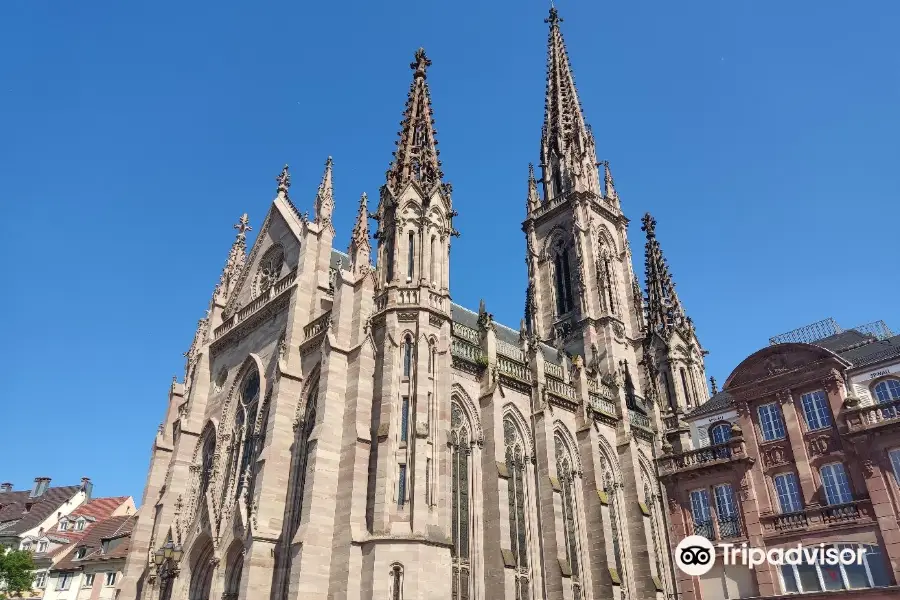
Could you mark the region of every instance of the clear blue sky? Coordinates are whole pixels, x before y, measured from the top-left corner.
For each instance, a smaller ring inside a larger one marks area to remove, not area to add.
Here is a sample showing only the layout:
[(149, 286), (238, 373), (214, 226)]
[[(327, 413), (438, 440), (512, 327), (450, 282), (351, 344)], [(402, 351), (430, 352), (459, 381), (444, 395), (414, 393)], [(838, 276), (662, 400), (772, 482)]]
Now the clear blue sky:
[[(131, 494), (140, 502), (153, 434), (164, 413), (168, 383), (183, 372), (183, 358), (225, 260), (237, 216), (246, 211), (258, 227), (275, 193), (274, 178), (286, 161), (293, 169), (292, 197), (302, 210), (310, 208), (326, 156), (335, 156), (337, 246), (345, 249), (360, 192), (375, 198), (388, 164), (410, 79), (412, 52), (423, 44), (434, 63), (429, 73), (445, 172), (453, 185), (460, 237), (451, 249), (453, 299), (474, 308), (482, 296), (497, 319), (517, 327), (524, 304), (523, 219), (528, 161), (537, 161), (543, 108), (547, 4), (539, 1), (447, 2), (74, 2), (7, 0), (0, 4), (0, 189), (7, 247), (0, 307), (6, 320), (0, 359), (3, 379), (0, 478), (24, 489), (39, 474), (63, 485), (90, 475), (100, 495)], [(767, 337), (831, 315), (846, 327), (881, 318), (900, 330), (896, 268), (900, 189), (900, 50), (898, 2), (798, 1), (558, 1), (583, 107), (596, 135), (599, 157), (610, 161), (627, 216), (638, 274), (643, 279), (643, 238), (638, 219), (649, 209), (657, 218), (660, 239), (702, 343), (709, 349), (708, 373), (723, 381), (742, 358), (767, 343)]]

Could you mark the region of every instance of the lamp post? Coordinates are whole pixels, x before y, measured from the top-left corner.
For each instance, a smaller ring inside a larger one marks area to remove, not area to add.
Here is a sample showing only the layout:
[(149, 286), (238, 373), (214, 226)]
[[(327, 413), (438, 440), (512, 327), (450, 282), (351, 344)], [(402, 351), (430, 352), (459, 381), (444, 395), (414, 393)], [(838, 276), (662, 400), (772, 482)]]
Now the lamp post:
[(178, 565), (183, 555), (183, 550), (181, 546), (170, 540), (161, 547), (155, 551), (152, 558), (161, 584), (160, 596), (160, 600), (170, 600), (172, 592), (172, 580), (178, 575), (179, 571)]

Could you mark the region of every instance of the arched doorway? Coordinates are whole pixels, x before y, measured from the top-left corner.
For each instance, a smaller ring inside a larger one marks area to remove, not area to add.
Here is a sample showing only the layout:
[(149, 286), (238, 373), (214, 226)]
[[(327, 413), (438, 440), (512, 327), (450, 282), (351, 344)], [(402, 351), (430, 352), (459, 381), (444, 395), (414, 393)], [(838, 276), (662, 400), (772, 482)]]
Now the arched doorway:
[(213, 548), (212, 541), (207, 535), (196, 541), (190, 557), (190, 564), (191, 574), (188, 600), (210, 600), (210, 594), (214, 568), (213, 559)]

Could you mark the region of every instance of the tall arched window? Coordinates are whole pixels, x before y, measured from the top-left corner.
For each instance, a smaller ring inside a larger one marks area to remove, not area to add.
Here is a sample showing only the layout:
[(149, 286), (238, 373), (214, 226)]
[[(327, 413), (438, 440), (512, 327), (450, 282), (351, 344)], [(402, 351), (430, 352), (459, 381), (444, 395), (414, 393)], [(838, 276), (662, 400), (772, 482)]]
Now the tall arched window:
[(471, 450), (470, 441), (470, 429), (468, 421), (455, 399), (451, 407), (451, 483), (452, 501), (451, 505), (452, 562), (452, 600), (470, 600), (470, 533), (471, 529), (469, 500), (470, 496), (470, 476), (469, 457)]
[(265, 444), (266, 436), (266, 432), (270, 405), (268, 399), (264, 405), (262, 416), (259, 421), (259, 425), (254, 440), (250, 470), (250, 481), (248, 487), (248, 496), (252, 498), (259, 472), (259, 466), (258, 462)]
[(610, 252), (604, 241), (601, 240), (602, 247), (600, 252), (599, 267), (601, 287), (601, 304), (605, 304), (608, 312), (612, 314), (618, 314), (618, 304), (616, 300), (616, 292), (615, 274), (612, 265), (612, 261)]
[(888, 379), (878, 383), (874, 388), (874, 392), (878, 403), (884, 403), (891, 402), (895, 400), (900, 400), (900, 380), (896, 379)]
[(554, 267), (556, 283), (557, 311), (560, 315), (567, 313), (573, 309), (571, 283), (571, 276), (569, 266), (568, 252), (566, 248), (561, 246), (558, 250), (554, 260)]
[(680, 371), (680, 375), (683, 386), (684, 393), (686, 405), (689, 409), (692, 405), (692, 398), (689, 389), (685, 369), (681, 367)]
[(430, 280), (434, 286), (437, 282), (437, 262), (438, 258), (437, 253), (436, 235), (432, 235), (430, 243)]
[(394, 235), (388, 232), (384, 250), (384, 256), (386, 263), (386, 280), (389, 282), (393, 281), (394, 277)]
[(731, 439), (731, 423), (718, 423), (712, 426), (709, 431), (712, 445), (725, 443)]
[[(235, 414), (235, 423), (232, 435), (232, 443), (229, 456), (230, 462), (228, 478), (223, 482), (223, 501), (225, 496), (224, 491), (231, 488), (231, 477), (236, 476), (237, 481), (234, 487), (236, 497), (240, 497), (244, 485), (250, 474), (251, 459), (256, 445), (256, 434), (255, 430), (259, 403), (260, 379), (258, 373), (253, 372), (245, 380)], [(240, 456), (239, 466), (235, 471), (234, 464)]]
[(297, 429), (294, 446), (294, 472), (292, 477), (293, 493), (290, 536), (287, 540), (292, 540), (300, 524), (304, 506), (305, 487), (308, 479), (308, 465), (310, 449), (310, 438), (316, 422), (318, 394), (318, 381), (310, 389), (306, 401), (306, 410), (301, 424)]
[(619, 509), (618, 502), (618, 484), (614, 480), (611, 470), (607, 470), (604, 475), (604, 491), (607, 496), (609, 513), (610, 531), (612, 539), (612, 547), (615, 565), (616, 570), (619, 576), (620, 584), (623, 588), (626, 580), (625, 567), (623, 559), (623, 552), (621, 547)]
[(659, 514), (659, 510), (658, 501), (652, 490), (651, 484), (645, 480), (644, 491), (644, 497), (649, 513), (649, 522), (653, 555), (653, 561), (656, 568), (656, 576), (660, 585), (664, 583), (664, 564), (663, 559), (665, 551), (662, 544), (660, 525), (657, 521)]
[(557, 466), (557, 473), (561, 489), (563, 530), (565, 540), (566, 554), (571, 570), (573, 597), (578, 600), (582, 597), (581, 591), (580, 570), (581, 563), (580, 556), (580, 546), (578, 538), (578, 525), (575, 484), (573, 458), (558, 432), (554, 437)]
[(430, 340), (428, 350), (428, 374), (434, 374), (435, 358), (435, 346), (433, 340)]
[(391, 591), (390, 600), (403, 600), (403, 583), (404, 573), (402, 564), (398, 563), (391, 564), (390, 577), (391, 577), (390, 586)]
[(525, 481), (526, 457), (522, 437), (511, 416), (505, 415), (503, 421), (506, 465), (509, 476), (507, 481), (509, 504), (509, 519), (511, 551), (517, 563), (516, 576), (516, 598), (523, 600), (529, 598), (530, 574), (526, 537), (526, 500)]
[(201, 506), (205, 501), (204, 499), (209, 486), (210, 479), (214, 464), (216, 440), (215, 436), (215, 432), (211, 427), (207, 429), (206, 437), (203, 443), (201, 454), (201, 466), (199, 494)]
[(408, 235), (408, 260), (407, 279), (410, 280), (414, 277), (414, 266), (415, 262), (414, 258), (415, 248), (415, 235), (413, 231), (410, 231)]
[(413, 342), (411, 336), (407, 335), (404, 339), (402, 356), (403, 364), (403, 376), (407, 377), (411, 377), (413, 348)]

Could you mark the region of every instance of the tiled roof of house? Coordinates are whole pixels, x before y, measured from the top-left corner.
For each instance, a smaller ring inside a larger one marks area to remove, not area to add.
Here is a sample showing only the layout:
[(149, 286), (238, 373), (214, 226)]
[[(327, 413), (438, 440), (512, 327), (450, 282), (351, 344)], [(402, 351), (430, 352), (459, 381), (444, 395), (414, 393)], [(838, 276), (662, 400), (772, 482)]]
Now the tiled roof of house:
[[(76, 570), (86, 563), (126, 557), (129, 546), (131, 532), (136, 520), (134, 514), (111, 517), (107, 518), (95, 524), (86, 535), (73, 546), (69, 548), (67, 554), (50, 570), (57, 571)], [(105, 553), (103, 543), (107, 539), (111, 542)], [(84, 550), (84, 556), (80, 558), (75, 558), (80, 550)]]
[(53, 559), (57, 558), (68, 550), (71, 544), (85, 538), (99, 522), (109, 518), (111, 514), (130, 498), (126, 496), (110, 497), (94, 499), (71, 512), (66, 518), (69, 521), (75, 521), (80, 517), (85, 517), (86, 521), (85, 528), (81, 530), (70, 528), (65, 531), (60, 531), (58, 523), (46, 532), (47, 538), (53, 541), (64, 545), (53, 549), (43, 555)]
[(725, 410), (731, 407), (733, 400), (729, 393), (725, 391), (721, 391), (685, 416), (689, 418), (694, 418)]
[(41, 496), (31, 499), (29, 491), (19, 492), (6, 492), (0, 495), (0, 535), (18, 535), (33, 528), (56, 512), (81, 490), (81, 485), (69, 486), (50, 487)]

